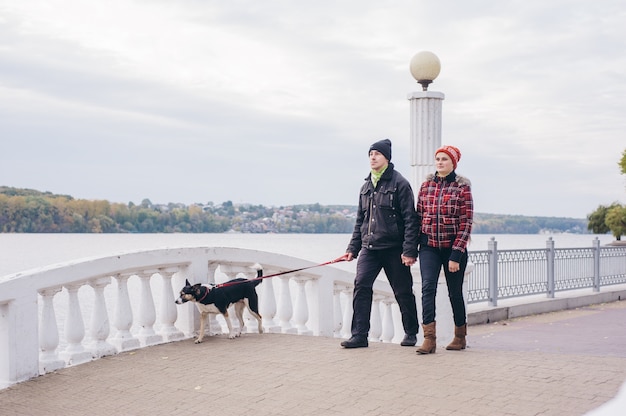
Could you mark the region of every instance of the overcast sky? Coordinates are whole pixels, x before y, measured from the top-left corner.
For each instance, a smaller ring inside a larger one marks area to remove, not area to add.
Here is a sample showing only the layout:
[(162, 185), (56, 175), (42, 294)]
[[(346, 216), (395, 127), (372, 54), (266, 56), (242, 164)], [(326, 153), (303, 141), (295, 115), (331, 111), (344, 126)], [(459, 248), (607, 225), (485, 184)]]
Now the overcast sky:
[(617, 166), (626, 145), (626, 8), (623, 1), (556, 0), (532, 1), (319, 0), (314, 2), (239, 0), (0, 0), (0, 185), (61, 193), (78, 198), (140, 203), (146, 197), (154, 203), (235, 202), (271, 206), (314, 203), (356, 205), (359, 188), (369, 169), (367, 153), (370, 144), (384, 137), (392, 140), (395, 167), (409, 179), (409, 93), (421, 89), (409, 72), (409, 61), (418, 51), (433, 51), (442, 63), (441, 73), (428, 90), (444, 92), (442, 142), (459, 147), (463, 155), (456, 172), (471, 179), (476, 212), (582, 218), (601, 205), (626, 201), (626, 179)]

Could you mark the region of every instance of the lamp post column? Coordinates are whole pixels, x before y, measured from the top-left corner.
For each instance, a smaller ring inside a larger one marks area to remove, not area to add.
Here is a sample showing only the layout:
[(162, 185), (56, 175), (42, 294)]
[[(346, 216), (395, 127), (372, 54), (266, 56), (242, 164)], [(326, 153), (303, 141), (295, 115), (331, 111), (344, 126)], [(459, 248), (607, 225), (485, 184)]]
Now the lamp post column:
[(415, 193), (417, 193), (421, 184), (425, 179), (427, 174), (435, 172), (434, 155), (435, 151), (442, 145), (441, 135), (442, 125), (442, 103), (444, 99), (444, 94), (440, 92), (422, 91), (408, 93), (408, 99), (410, 102), (410, 154), (411, 176), (411, 185)]

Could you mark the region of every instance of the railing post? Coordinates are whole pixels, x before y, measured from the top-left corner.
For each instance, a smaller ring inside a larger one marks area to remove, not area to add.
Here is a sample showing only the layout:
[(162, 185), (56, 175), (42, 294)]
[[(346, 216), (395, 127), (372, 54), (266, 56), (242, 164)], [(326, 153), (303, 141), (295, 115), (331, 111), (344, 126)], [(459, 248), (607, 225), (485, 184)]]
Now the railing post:
[(341, 336), (340, 332), (342, 328), (343, 324), (343, 318), (341, 306), (341, 294), (344, 289), (338, 285), (334, 285), (333, 290), (333, 333), (336, 338)]
[(381, 301), (385, 297), (381, 295), (373, 294), (373, 300), (370, 319), (370, 324), (369, 339), (379, 341), (381, 337), (382, 333), (382, 326), (381, 309), (380, 307)]
[(295, 314), (294, 312), (293, 319), (299, 335), (312, 335), (313, 333), (306, 325), (309, 320), (309, 307), (305, 287), (310, 278), (296, 274), (293, 279), (296, 283)]
[(343, 322), (341, 330), (341, 334), (343, 338), (349, 338), (351, 335), (351, 327), (353, 312), (353, 300), (352, 302), (353, 294), (353, 288), (347, 285), (343, 291), (344, 297), (345, 302), (343, 312)]
[(116, 348), (120, 352), (136, 349), (140, 347), (140, 343), (138, 339), (134, 337), (130, 331), (133, 323), (133, 315), (128, 292), (128, 280), (131, 276), (127, 274), (119, 274), (115, 276), (117, 284), (116, 304), (114, 318), (114, 325), (117, 331), (111, 341)]
[(94, 290), (94, 306), (92, 313), (90, 328), (90, 339), (89, 349), (92, 351), (94, 358), (100, 358), (104, 356), (115, 354), (117, 351), (114, 346), (107, 342), (110, 331), (110, 325), (104, 293), (105, 287), (111, 283), (111, 277), (107, 276), (90, 281), (89, 284)]
[(395, 300), (391, 305), (392, 317), (394, 328), (394, 335), (392, 339), (392, 342), (399, 344), (402, 340), (405, 334), (403, 325), (402, 316), (398, 303)]
[(39, 375), (38, 363), (39, 359), (39, 348), (37, 340), (38, 315), (37, 296), (37, 291), (29, 291), (21, 297), (0, 303), (0, 386), (7, 385), (27, 380)]
[(293, 311), (290, 288), (289, 286), (290, 278), (287, 276), (279, 276), (280, 285), (280, 289), (278, 309), (278, 315), (280, 322), (282, 333), (286, 333), (293, 334), (298, 333), (296, 329), (292, 327), (291, 322)]
[[(336, 320), (335, 310), (336, 302), (334, 294), (335, 292), (334, 279), (327, 275), (309, 274), (310, 281), (308, 293), (307, 297), (309, 305), (309, 319), (306, 326), (312, 331), (314, 336), (321, 336), (330, 337), (334, 336)], [(330, 309), (329, 305), (334, 305)]]
[(151, 286), (151, 278), (155, 273), (152, 271), (144, 271), (136, 274), (136, 275), (140, 280), (141, 287), (139, 311), (137, 319), (137, 323), (139, 326), (139, 330), (137, 336), (143, 346), (155, 345), (162, 342), (162, 337), (154, 332), (154, 325), (156, 321), (156, 311)]
[(553, 238), (549, 237), (546, 244), (547, 248), (547, 298), (555, 298), (555, 244)]
[(601, 250), (600, 245), (600, 241), (597, 236), (593, 241), (594, 266), (594, 270), (593, 291), (599, 293), (601, 284), (600, 275), (600, 252)]
[(68, 365), (75, 365), (87, 362), (92, 360), (93, 356), (91, 352), (86, 350), (82, 344), (85, 336), (85, 329), (78, 294), (78, 290), (83, 286), (82, 283), (64, 285), (68, 293), (68, 303), (67, 314), (64, 326), (65, 336), (67, 343), (65, 350), (60, 353), (60, 357), (66, 361)]
[(178, 317), (176, 305), (171, 299), (175, 299), (172, 284), (173, 275), (181, 269), (177, 267), (175, 268), (160, 268), (159, 273), (162, 279), (162, 294), (161, 292), (160, 319), (161, 327), (159, 331), (164, 341), (172, 341), (184, 339), (184, 333), (175, 327), (175, 323)]
[(488, 257), (489, 267), (489, 276), (488, 289), (489, 295), (488, 305), (493, 307), (497, 306), (498, 296), (498, 262), (497, 243), (495, 237), (491, 237), (490, 241), (488, 243), (488, 249), (489, 253)]
[[(280, 326), (275, 322), (276, 312), (277, 314), (276, 298), (272, 278), (264, 279), (259, 287), (260, 289), (259, 304), (259, 311), (262, 317), (264, 330), (269, 333), (280, 333)], [(273, 269), (266, 269), (264, 266), (264, 274), (269, 275), (274, 273)]]
[(39, 328), (39, 347), (41, 351), (39, 358), (39, 369), (41, 375), (65, 367), (65, 361), (58, 357), (57, 350), (59, 343), (59, 335), (53, 299), (56, 293), (61, 291), (61, 287), (44, 289), (39, 292), (42, 300), (42, 309)]
[(392, 298), (387, 298), (382, 301), (383, 309), (382, 315), (383, 315), (381, 340), (387, 343), (391, 343), (395, 334), (393, 317), (392, 306), (393, 301)]

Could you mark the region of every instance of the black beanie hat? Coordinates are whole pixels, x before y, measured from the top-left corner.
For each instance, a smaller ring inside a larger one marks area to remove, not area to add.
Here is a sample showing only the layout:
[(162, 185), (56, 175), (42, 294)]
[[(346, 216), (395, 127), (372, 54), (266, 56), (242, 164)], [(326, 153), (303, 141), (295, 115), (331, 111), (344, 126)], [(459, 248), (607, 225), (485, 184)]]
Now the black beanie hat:
[(385, 157), (389, 162), (391, 159), (391, 154), (392, 156), (391, 147), (391, 141), (388, 139), (385, 139), (378, 141), (371, 145), (369, 149), (368, 154), (373, 150), (376, 150), (385, 156)]

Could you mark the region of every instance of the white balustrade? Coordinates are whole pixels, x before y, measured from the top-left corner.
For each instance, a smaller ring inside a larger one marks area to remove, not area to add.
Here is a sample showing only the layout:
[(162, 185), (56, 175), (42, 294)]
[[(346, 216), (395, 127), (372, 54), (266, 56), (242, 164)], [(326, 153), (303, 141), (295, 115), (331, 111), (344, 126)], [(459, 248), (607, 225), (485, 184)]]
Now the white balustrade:
[(382, 334), (382, 322), (380, 306), (381, 301), (384, 297), (380, 295), (375, 294), (373, 297), (371, 314), (370, 319), (370, 325), (369, 340), (379, 341)]
[(381, 301), (382, 307), (382, 328), (381, 341), (391, 343), (394, 335), (394, 328), (392, 312), (391, 305), (393, 302), (390, 297), (386, 297)]
[[(210, 314), (206, 319), (208, 320), (208, 324), (205, 331), (207, 335), (213, 336), (222, 333), (222, 329), (221, 325), (217, 319), (217, 315)], [(206, 283), (212, 284), (216, 283), (215, 275), (217, 270), (220, 265), (218, 262), (210, 263), (209, 264)], [(197, 316), (199, 317), (199, 313)]]
[(306, 284), (309, 279), (306, 277), (300, 276), (296, 274), (293, 279), (296, 283), (297, 287), (295, 304), (296, 308), (293, 318), (298, 335), (311, 335), (314, 333), (307, 328), (306, 324), (309, 318), (309, 313), (308, 304), (305, 287)]
[[(27, 274), (0, 278), (0, 337), (16, 341), (6, 344), (0, 343), (0, 388), (62, 368), (102, 357), (151, 345), (191, 338), (199, 326), (199, 314), (192, 302), (176, 306), (175, 300), (186, 279), (192, 283), (219, 283), (241, 275), (255, 279), (257, 266), (263, 265), (264, 274), (269, 275), (290, 269), (295, 272), (264, 279), (256, 288), (265, 332), (323, 336), (351, 336), (353, 274), (330, 266), (302, 273), (302, 268), (317, 267), (314, 263), (279, 254), (240, 249), (199, 247), (195, 248), (164, 249), (118, 255), (52, 266)], [(249, 313), (244, 312), (245, 328), (254, 333), (258, 330)], [(376, 296), (391, 296), (391, 291), (384, 283), (375, 290)], [(210, 316), (216, 321), (210, 323), (215, 330), (221, 326), (214, 314)], [(89, 325), (86, 329), (83, 320), (83, 307), (85, 316), (90, 316)], [(377, 338), (378, 329), (373, 329), (373, 336)], [(158, 296), (159, 302), (155, 303), (153, 293)], [(379, 319), (373, 316), (374, 328)], [(56, 320), (63, 319), (63, 326)]]
[(39, 341), (40, 355), (39, 360), (40, 374), (44, 374), (65, 367), (65, 361), (60, 359), (57, 353), (57, 349), (59, 345), (59, 335), (53, 299), (55, 294), (61, 291), (61, 287), (44, 289), (40, 291), (42, 302), (42, 307), (41, 318), (39, 326)]
[(91, 340), (89, 346), (94, 358), (100, 358), (104, 356), (115, 354), (117, 351), (114, 346), (107, 342), (110, 331), (110, 324), (104, 294), (104, 290), (111, 282), (111, 277), (105, 277), (90, 281), (89, 284), (94, 290), (94, 302), (90, 327), (90, 336)]
[(132, 350), (140, 347), (140, 341), (130, 332), (133, 322), (133, 315), (128, 292), (128, 280), (131, 274), (118, 274), (115, 278), (117, 282), (117, 294), (116, 298), (117, 302), (115, 311), (114, 324), (117, 331), (111, 341), (116, 347), (119, 352)]
[(177, 319), (177, 309), (173, 299), (175, 299), (172, 284), (172, 276), (180, 270), (177, 268), (162, 268), (158, 270), (162, 280), (161, 302), (160, 313), (161, 328), (160, 328), (159, 332), (163, 339), (168, 342), (180, 340), (184, 338), (184, 333), (175, 327), (175, 323)]
[(156, 345), (162, 342), (162, 337), (154, 331), (154, 326), (156, 319), (156, 310), (152, 293), (151, 284), (151, 279), (154, 274), (154, 271), (144, 271), (136, 274), (140, 280), (141, 285), (140, 298), (140, 306), (137, 321), (139, 328), (137, 336), (142, 346)]
[(397, 302), (392, 302), (391, 305), (392, 319), (393, 321), (394, 335), (391, 341), (393, 343), (400, 343), (404, 337), (405, 333), (400, 309)]
[(343, 290), (344, 296), (345, 304), (343, 312), (343, 324), (341, 332), (343, 338), (351, 338), (351, 330), (353, 311), (353, 303), (352, 299), (353, 295), (353, 287), (347, 287)]
[(341, 336), (341, 331), (343, 323), (343, 317), (341, 305), (341, 293), (345, 288), (336, 284), (333, 289), (333, 332), (334, 336), (339, 337)]
[(291, 293), (289, 284), (290, 280), (289, 276), (284, 275), (279, 277), (280, 287), (278, 309), (278, 315), (283, 333), (293, 334), (297, 334), (297, 329), (292, 326), (291, 322), (293, 311)]
[[(229, 281), (236, 278), (256, 278), (257, 272), (253, 264), (220, 264), (219, 270), (226, 275)], [(228, 311), (230, 316), (231, 324), (234, 331), (239, 331), (243, 332), (246, 330), (254, 328), (254, 331), (258, 332), (256, 322), (252, 327), (248, 325), (244, 328), (240, 328), (240, 324), (236, 316), (234, 306), (231, 306)]]
[(68, 365), (74, 365), (90, 361), (93, 357), (90, 351), (87, 351), (82, 344), (85, 334), (85, 329), (78, 294), (78, 290), (84, 285), (80, 283), (65, 285), (68, 295), (68, 311), (64, 327), (65, 333), (65, 339), (67, 343), (66, 349), (59, 354), (60, 358), (64, 359)]
[[(280, 333), (282, 328), (275, 322), (276, 312), (277, 314), (276, 300), (273, 283), (273, 278), (266, 278), (258, 288), (260, 288), (259, 299), (259, 311), (262, 317), (264, 330), (267, 333)], [(275, 273), (273, 269), (264, 268), (264, 275), (271, 275)]]

